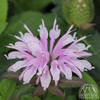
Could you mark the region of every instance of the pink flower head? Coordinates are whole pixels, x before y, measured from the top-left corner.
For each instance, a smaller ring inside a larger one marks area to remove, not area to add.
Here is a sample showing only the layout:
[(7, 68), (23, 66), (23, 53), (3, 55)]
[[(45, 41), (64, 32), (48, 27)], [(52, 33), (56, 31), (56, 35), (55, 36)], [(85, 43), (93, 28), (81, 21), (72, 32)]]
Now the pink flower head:
[[(85, 36), (79, 39), (76, 39), (76, 31), (73, 36), (68, 33), (70, 33), (72, 28), (73, 28), (73, 25), (70, 27), (66, 34), (61, 37), (57, 43), (57, 44), (54, 45), (55, 41), (60, 35), (60, 29), (58, 29), (58, 25), (56, 25), (56, 19), (55, 19), (53, 27), (54, 28), (50, 30), (49, 35), (43, 20), (42, 21), (42, 25), (40, 25), (40, 29), (38, 29), (40, 36), (40, 40), (32, 34), (32, 33), (25, 24), (24, 26), (27, 30), (29, 32), (24, 34), (21, 32), (19, 32), (21, 36), (21, 37), (16, 36), (14, 37), (21, 41), (19, 41), (14, 44), (16, 45), (10, 44), (9, 44), (8, 48), (12, 48), (18, 51), (14, 51), (8, 54), (8, 57), (6, 54), (7, 59), (17, 59), (15, 58), (21, 59), (12, 65), (8, 68), (8, 71), (12, 71), (15, 72), (22, 68), (23, 68), (23, 72), (21, 74), (19, 78), (19, 80), (22, 80), (23, 78), (23, 84), (25, 84), (29, 83), (33, 76), (36, 75), (37, 77), (36, 84), (40, 83), (39, 82), (40, 80), (41, 84), (45, 91), (49, 86), (52, 78), (55, 82), (55, 85), (57, 85), (59, 80), (60, 80), (60, 74), (65, 76), (67, 78), (65, 79), (71, 80), (72, 78), (72, 72), (76, 73), (81, 79), (82, 77), (81, 71), (90, 70), (94, 68), (95, 67), (92, 67), (90, 63), (86, 60), (79, 59), (79, 58), (91, 56), (91, 53), (86, 52), (90, 46), (90, 45), (86, 47), (85, 44), (81, 43), (77, 43), (86, 38), (86, 36)], [(48, 47), (48, 34), (50, 38), (50, 46), (48, 50)]]

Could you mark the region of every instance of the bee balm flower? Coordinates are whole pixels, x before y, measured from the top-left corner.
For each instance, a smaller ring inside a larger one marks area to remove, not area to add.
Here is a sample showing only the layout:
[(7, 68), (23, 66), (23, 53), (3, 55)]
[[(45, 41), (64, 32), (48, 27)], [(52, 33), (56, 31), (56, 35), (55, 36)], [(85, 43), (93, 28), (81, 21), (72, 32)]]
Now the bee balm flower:
[(16, 45), (14, 45), (10, 43), (8, 47), (7, 45), (8, 48), (12, 48), (16, 50), (8, 54), (8, 57), (6, 54), (7, 59), (17, 59), (15, 58), (21, 59), (12, 65), (8, 68), (8, 71), (12, 71), (15, 72), (23, 68), (23, 71), (19, 77), (19, 81), (23, 79), (23, 84), (25, 84), (29, 83), (33, 76), (36, 75), (37, 77), (36, 84), (40, 83), (39, 82), (40, 80), (41, 84), (45, 91), (49, 86), (52, 78), (55, 82), (55, 85), (57, 85), (59, 80), (60, 80), (60, 74), (65, 76), (67, 78), (65, 79), (71, 80), (72, 78), (72, 72), (76, 73), (80, 78), (82, 78), (81, 71), (85, 71), (86, 69), (90, 70), (93, 68), (89, 62), (85, 60), (80, 60), (79, 58), (91, 56), (91, 53), (86, 52), (90, 46), (85, 47), (85, 44), (81, 43), (77, 43), (86, 38), (86, 36), (85, 36), (79, 39), (76, 39), (76, 34), (75, 32), (73, 36), (68, 33), (70, 33), (72, 28), (73, 28), (73, 25), (70, 27), (66, 34), (62, 36), (54, 47), (55, 40), (59, 37), (60, 33), (60, 29), (58, 29), (58, 25), (56, 25), (56, 19), (55, 19), (53, 27), (53, 29), (51, 29), (49, 33), (50, 41), (50, 49), (48, 49), (48, 32), (46, 28), (43, 19), (42, 21), (42, 25), (40, 25), (40, 29), (38, 29), (40, 35), (40, 39), (39, 39), (33, 35), (26, 25), (23, 26), (27, 29), (28, 33), (23, 34), (22, 32), (19, 32), (21, 36), (22, 37), (15, 36), (19, 41), (14, 44)]

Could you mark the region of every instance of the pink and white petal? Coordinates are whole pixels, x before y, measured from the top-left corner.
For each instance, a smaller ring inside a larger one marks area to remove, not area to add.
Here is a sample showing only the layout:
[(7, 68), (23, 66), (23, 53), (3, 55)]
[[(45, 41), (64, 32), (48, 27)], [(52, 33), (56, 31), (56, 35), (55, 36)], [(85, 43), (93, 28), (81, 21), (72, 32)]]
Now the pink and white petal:
[(35, 59), (31, 59), (31, 60), (27, 62), (26, 66), (33, 66), (33, 65), (38, 68), (40, 64), (39, 60), (37, 59), (39, 58), (33, 58)]
[(53, 77), (54, 82), (55, 80), (55, 82), (56, 87), (60, 78), (60, 69), (56, 66), (58, 66), (58, 62), (55, 60), (51, 62), (51, 67), (50, 71)]
[(67, 34), (70, 32), (67, 33), (61, 37), (55, 46), (52, 53), (52, 56), (59, 50), (61, 49), (66, 45), (74, 41), (74, 38), (70, 35)]
[(80, 60), (80, 61), (84, 67), (85, 68), (89, 70), (94, 69), (94, 67), (92, 67), (92, 65), (86, 60)]
[(51, 55), (52, 51), (54, 45), (55, 39), (55, 33), (54, 35), (55, 32), (56, 20), (55, 18), (54, 23), (51, 36), (50, 45), (50, 53)]
[(64, 55), (64, 50), (62, 49), (58, 50), (52, 57), (52, 59), (54, 59), (60, 56)]
[(73, 48), (74, 49), (78, 51), (79, 52), (85, 50), (85, 44), (81, 43), (78, 43), (74, 45)]
[(26, 51), (29, 51), (29, 49), (25, 43), (23, 42), (16, 42), (15, 45), (16, 48)]
[(25, 33), (23, 37), (23, 39), (25, 42), (26, 43), (30, 42), (28, 41), (33, 41), (34, 40), (34, 36), (33, 36), (29, 33)]
[(38, 69), (38, 73), (37, 74), (38, 76), (42, 75), (44, 67), (41, 67), (41, 65)]
[(77, 56), (80, 57), (85, 57), (92, 56), (92, 54), (84, 51), (80, 52), (78, 52)]
[(12, 59), (21, 58), (22, 53), (21, 55), (21, 53), (17, 51), (14, 51), (10, 53), (7, 55), (9, 56), (5, 55), (7, 59)]
[(26, 84), (29, 83), (33, 76), (36, 74), (37, 68), (33, 66), (31, 66), (31, 68), (24, 73), (23, 78), (24, 83), (22, 84)]
[(26, 67), (23, 71), (19, 77), (19, 80), (22, 80), (24, 73), (32, 67)]
[(62, 42), (62, 43), (64, 46), (74, 41), (74, 39), (71, 35), (67, 35)]
[(48, 32), (45, 26), (43, 31), (43, 26), (42, 25), (38, 26), (41, 28), (39, 29), (38, 29), (41, 39), (43, 39), (44, 32), (45, 30), (46, 38), (48, 38)]
[(48, 89), (51, 79), (51, 78), (48, 66), (46, 66), (43, 71), (42, 76), (40, 78), (42, 87), (43, 87), (45, 91), (47, 87)]
[(74, 66), (68, 64), (65, 66), (68, 66), (71, 70), (71, 71), (75, 73), (81, 78), (82, 78), (82, 75), (80, 71)]
[(24, 26), (28, 32), (29, 32), (32, 37), (33, 35), (33, 34), (27, 26), (25, 23)]
[[(56, 30), (54, 30), (54, 36), (56, 40), (59, 36), (60, 34), (60, 31), (62, 30), (58, 29), (58, 25), (56, 25)], [(53, 29), (51, 29), (49, 34), (50, 38), (51, 38), (53, 31)]]
[(38, 85), (41, 75), (40, 77), (39, 75), (36, 81), (36, 85)]
[(81, 71), (84, 71), (85, 66), (82, 64), (80, 60), (76, 59), (73, 59), (69, 61)]
[(86, 38), (86, 36), (83, 36), (83, 37), (77, 40), (73, 40), (75, 41), (66, 49), (72, 49), (75, 44), (82, 40)]
[(60, 71), (65, 75), (66, 79), (71, 80), (72, 78), (72, 73), (71, 69), (67, 67), (64, 63), (61, 63), (60, 65), (59, 63)]
[(40, 45), (37, 40), (32, 41), (28, 42), (28, 46), (30, 50), (33, 55), (37, 52), (38, 53), (40, 53), (42, 50), (40, 46)]
[(24, 61), (18, 61), (10, 67), (9, 66), (8, 71), (12, 71), (15, 72), (20, 69), (26, 67), (26, 65), (28, 61), (26, 60), (22, 60)]

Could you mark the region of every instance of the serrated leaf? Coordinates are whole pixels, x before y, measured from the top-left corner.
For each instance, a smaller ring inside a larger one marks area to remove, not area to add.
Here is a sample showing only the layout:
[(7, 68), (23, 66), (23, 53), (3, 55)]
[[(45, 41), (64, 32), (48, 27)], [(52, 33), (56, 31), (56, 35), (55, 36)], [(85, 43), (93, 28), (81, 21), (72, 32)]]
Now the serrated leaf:
[[(98, 97), (96, 98), (99, 98), (94, 100), (99, 100), (100, 94), (99, 96), (99, 91), (98, 86), (91, 76), (89, 76), (86, 72), (82, 72), (82, 78), (88, 82), (89, 83), (93, 85), (93, 87), (94, 85), (97, 91), (96, 92)], [(92, 100), (92, 98), (88, 99), (91, 100)]]
[(61, 97), (64, 99), (64, 96), (62, 91), (53, 84), (49, 84), (51, 85), (49, 86), (48, 91), (52, 93)]
[(44, 88), (40, 85), (38, 85), (36, 89), (34, 91), (32, 97), (38, 96), (44, 94), (46, 92), (42, 89)]
[(68, 80), (64, 78), (59, 81), (58, 83), (58, 87), (65, 88), (66, 88), (79, 87), (84, 84), (87, 83), (86, 81), (77, 77), (73, 77), (72, 80)]
[(22, 95), (31, 85), (29, 84), (25, 84), (27, 85), (23, 85), (23, 87), (19, 88), (13, 92), (9, 99), (7, 100), (20, 100), (20, 99)]
[[(7, 50), (9, 49), (3, 46), (10, 44), (8, 43), (15, 43), (15, 41), (19, 41), (12, 36), (8, 36), (8, 34), (13, 35), (18, 35), (19, 37), (19, 31), (22, 31), (23, 33), (27, 32), (26, 30), (21, 23), (18, 22), (20, 21), (26, 24), (33, 33), (36, 37), (37, 36), (39, 32), (36, 30), (39, 29), (39, 25), (40, 25), (42, 24), (41, 19), (44, 19), (45, 25), (46, 26), (48, 30), (52, 29), (55, 16), (55, 15), (51, 13), (47, 14), (43, 14), (38, 12), (27, 11), (29, 12), (25, 12), (14, 16), (10, 18), (10, 21), (9, 19), (8, 24), (4, 32), (3, 33), (2, 35), (1, 33), (0, 40), (0, 48), (1, 46), (0, 50), (1, 54), (3, 52), (9, 51)], [(5, 42), (4, 40), (5, 38)]]
[(32, 94), (26, 94), (28, 95), (23, 95), (21, 99), (22, 100), (42, 100), (38, 97), (36, 97), (32, 98)]
[(9, 100), (8, 99), (14, 90), (16, 85), (16, 82), (13, 81), (8, 79), (5, 79), (1, 81), (0, 86), (0, 94), (1, 94), (3, 99), (5, 100)]

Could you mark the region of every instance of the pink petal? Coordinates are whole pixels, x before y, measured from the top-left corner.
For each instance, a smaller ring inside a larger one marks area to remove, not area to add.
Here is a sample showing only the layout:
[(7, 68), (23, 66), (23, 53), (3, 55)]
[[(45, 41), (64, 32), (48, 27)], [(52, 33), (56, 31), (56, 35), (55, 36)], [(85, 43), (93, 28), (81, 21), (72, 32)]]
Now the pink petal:
[(15, 45), (16, 48), (21, 49), (25, 51), (30, 51), (27, 46), (24, 42), (16, 42)]
[[(56, 40), (59, 36), (60, 34), (60, 31), (62, 30), (58, 29), (58, 25), (56, 25), (56, 30), (54, 30), (54, 36)], [(52, 36), (53, 30), (54, 29), (51, 29), (49, 34), (51, 39)]]
[(66, 79), (71, 80), (72, 78), (72, 73), (71, 69), (67, 67), (64, 63), (61, 63), (60, 65), (59, 63), (60, 71), (65, 75)]
[(65, 65), (68, 66), (71, 70), (71, 71), (75, 73), (81, 78), (82, 78), (82, 75), (80, 71), (74, 66), (67, 64)]
[(56, 23), (56, 19), (55, 18), (54, 23), (52, 31), (52, 34), (50, 42), (50, 54), (52, 51), (55, 40), (54, 34), (55, 30)]
[(24, 73), (32, 67), (26, 67), (26, 69), (24, 69), (24, 70), (19, 77), (19, 80), (22, 80)]
[(25, 23), (24, 26), (26, 29), (31, 35), (32, 37), (33, 35), (33, 34), (27, 26)]
[(73, 48), (73, 49), (78, 50), (78, 52), (85, 50), (85, 44), (81, 43), (78, 43), (74, 45)]
[(55, 60), (51, 62), (51, 69), (50, 70), (53, 77), (54, 82), (55, 80), (55, 84), (57, 87), (57, 84), (60, 78), (60, 69), (56, 66), (58, 66), (58, 62)]
[(43, 28), (41, 24), (40, 27), (39, 25), (40, 29), (38, 29), (41, 39), (43, 39), (44, 31), (45, 29), (46, 38), (48, 38), (48, 32), (45, 26), (43, 30)]
[(28, 61), (26, 60), (22, 60), (24, 61), (18, 61), (10, 67), (9, 66), (8, 71), (12, 71), (15, 72), (20, 69), (24, 67), (26, 67), (26, 65)]
[(48, 51), (47, 47), (48, 43), (46, 34), (47, 34), (44, 22), (44, 20), (42, 20), (43, 30), (44, 35), (43, 33), (43, 39), (42, 39), (45, 50)]
[(47, 65), (46, 67), (43, 71), (41, 78), (40, 77), (42, 87), (43, 87), (45, 91), (47, 87), (48, 89), (51, 79), (50, 73)]
[(7, 59), (11, 59), (22, 58), (21, 56), (22, 54), (21, 53), (17, 51), (12, 51), (14, 52), (10, 52), (7, 57), (7, 55), (5, 55)]
[(24, 83), (23, 84), (29, 83), (32, 77), (36, 74), (37, 68), (33, 66), (31, 68), (24, 73), (23, 78)]
[[(69, 29), (66, 34), (61, 37), (54, 48), (52, 54), (52, 58), (54, 54), (59, 50), (69, 43), (71, 43), (74, 39), (71, 35), (67, 35), (72, 31), (69, 31), (73, 28), (73, 24)], [(67, 39), (68, 39), (68, 40), (67, 41)], [(71, 41), (70, 42), (70, 40), (71, 40)]]

